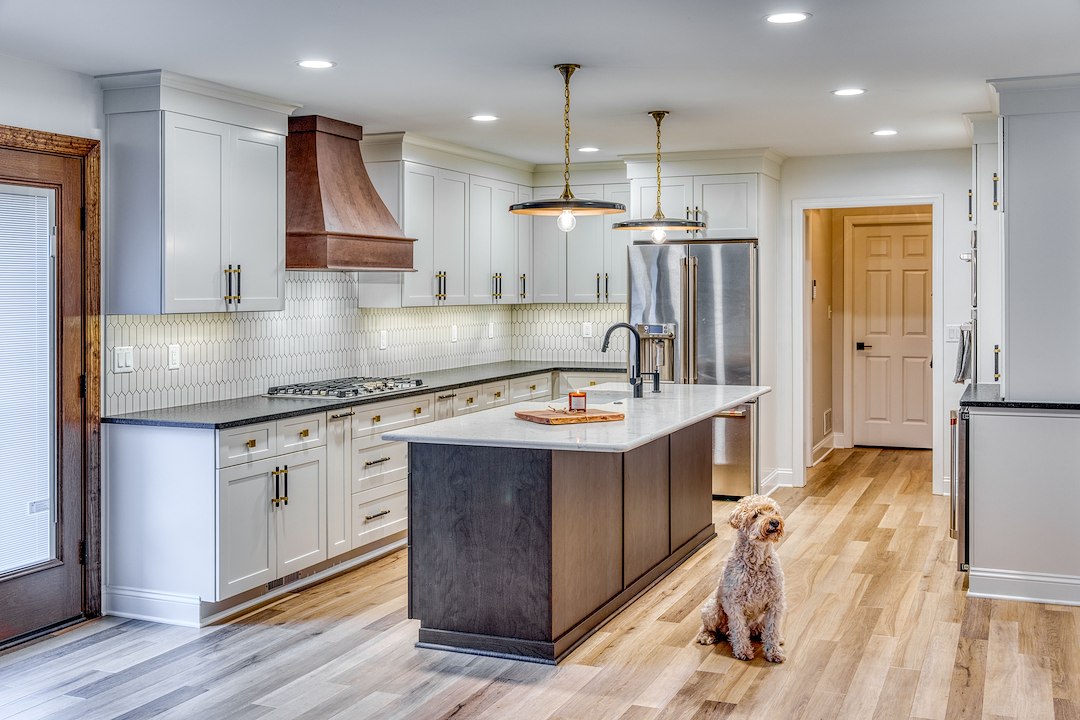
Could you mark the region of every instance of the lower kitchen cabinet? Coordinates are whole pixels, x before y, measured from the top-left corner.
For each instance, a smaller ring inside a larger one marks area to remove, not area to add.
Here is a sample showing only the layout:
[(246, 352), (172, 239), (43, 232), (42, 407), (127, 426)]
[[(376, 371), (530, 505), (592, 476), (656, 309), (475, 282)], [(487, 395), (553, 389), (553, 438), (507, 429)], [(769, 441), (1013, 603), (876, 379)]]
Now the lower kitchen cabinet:
[(559, 372), (558, 396), (567, 394), (570, 390), (586, 390), (590, 387), (609, 382), (626, 382), (626, 374), (621, 372), (602, 373), (592, 372)]
[(224, 599), (275, 580), (327, 559), (326, 449), (319, 447), (221, 469), (218, 479), (218, 504), (217, 525), (219, 529), (217, 599)]

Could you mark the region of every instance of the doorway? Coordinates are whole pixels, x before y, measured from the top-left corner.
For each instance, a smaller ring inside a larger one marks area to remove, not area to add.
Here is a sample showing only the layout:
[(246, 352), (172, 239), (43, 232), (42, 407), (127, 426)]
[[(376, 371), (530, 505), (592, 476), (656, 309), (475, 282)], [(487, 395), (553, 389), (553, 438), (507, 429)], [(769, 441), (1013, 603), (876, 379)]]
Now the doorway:
[(807, 208), (803, 211), (806, 281), (810, 285), (804, 323), (806, 365), (804, 463), (808, 468), (825, 458), (832, 449), (858, 445), (932, 448), (933, 442), (932, 306), (933, 204), (882, 206)]
[(98, 437), (100, 405), (98, 347), (99, 141), (0, 126), (0, 433), (4, 439), (0, 449), (0, 553), (0, 648), (95, 614), (100, 610), (100, 562)]

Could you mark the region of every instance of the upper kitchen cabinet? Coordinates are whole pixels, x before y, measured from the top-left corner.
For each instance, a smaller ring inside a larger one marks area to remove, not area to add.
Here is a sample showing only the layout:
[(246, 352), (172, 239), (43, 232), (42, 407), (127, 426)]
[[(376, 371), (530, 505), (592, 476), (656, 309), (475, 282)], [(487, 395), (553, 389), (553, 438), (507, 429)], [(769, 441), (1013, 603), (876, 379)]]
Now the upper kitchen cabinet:
[(1080, 373), (1076, 373), (1076, 358), (1080, 356), (1080, 284), (1077, 280), (1080, 263), (1080, 244), (1075, 241), (1080, 222), (1080, 205), (1075, 201), (1080, 187), (1080, 75), (991, 80), (998, 94), (1003, 126), (1003, 187), (999, 188), (1004, 224), (1002, 265), (1003, 295), (1002, 389), (1005, 400), (1041, 402), (1080, 402)]
[[(532, 277), (527, 279), (527, 285), (531, 287), (531, 301), (537, 303), (565, 303), (567, 299), (567, 234), (558, 230), (554, 218), (546, 216), (522, 216), (531, 221), (532, 235)], [(534, 189), (533, 198), (547, 198), (558, 197), (562, 191), (562, 187), (542, 187)]]
[(101, 76), (106, 120), (106, 246), (103, 259), (105, 264), (107, 314), (140, 314), (283, 310), (284, 306), (285, 242), (285, 140), (288, 116), (297, 106), (164, 71)]
[(469, 245), (469, 304), (508, 304), (520, 302), (517, 259), (517, 245), (518, 217), (508, 212), (509, 205), (518, 202), (518, 189), (516, 184), (473, 175), (470, 180)]
[(408, 236), (414, 238), (414, 273), (358, 273), (360, 307), (388, 307), (506, 303), (519, 302), (518, 224), (508, 211), (509, 205), (517, 201), (519, 184), (530, 181), (529, 165), (498, 156), (405, 133), (368, 134), (361, 144), (367, 172), (377, 192)]
[[(627, 302), (627, 256), (626, 249), (630, 242), (630, 232), (612, 230), (612, 224), (627, 219), (625, 214), (584, 216), (579, 217), (575, 228), (566, 235), (566, 275), (567, 301), (573, 303)], [(598, 185), (583, 185), (574, 190), (575, 196), (584, 199), (604, 200), (629, 205), (631, 187), (626, 183)]]
[[(517, 225), (517, 276), (514, 288), (517, 303), (531, 303), (533, 292), (533, 233), (534, 217), (525, 215), (519, 215), (515, 217)], [(518, 189), (518, 202), (525, 202), (534, 200), (533, 189), (519, 184)]]
[[(777, 212), (773, 189), (780, 176), (780, 166), (784, 157), (770, 150), (761, 150), (670, 153), (664, 155), (661, 182), (661, 209), (667, 217), (697, 219), (706, 223), (706, 229), (697, 233), (696, 237), (709, 239), (762, 238), (776, 221), (772, 216)], [(627, 173), (631, 181), (630, 215), (635, 218), (652, 217), (656, 208), (656, 167), (654, 154), (627, 158)], [(632, 241), (648, 241), (649, 234), (642, 231), (631, 231)], [(690, 233), (672, 233), (667, 236), (672, 240), (689, 239)], [(762, 184), (768, 182), (768, 186), (763, 192)]]

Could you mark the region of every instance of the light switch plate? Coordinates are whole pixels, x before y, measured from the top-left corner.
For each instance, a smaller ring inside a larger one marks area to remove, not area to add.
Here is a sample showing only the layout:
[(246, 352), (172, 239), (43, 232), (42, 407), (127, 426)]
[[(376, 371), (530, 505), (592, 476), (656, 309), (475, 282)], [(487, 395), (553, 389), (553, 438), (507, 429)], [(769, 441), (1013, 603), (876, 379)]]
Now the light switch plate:
[(589, 338), (593, 337), (593, 323), (587, 321), (582, 323), (582, 337)]
[(175, 370), (180, 368), (180, 346), (177, 344), (170, 344), (168, 347), (168, 369)]
[(388, 331), (384, 329), (379, 331), (378, 336), (378, 347), (381, 351), (387, 349), (388, 345)]
[(946, 325), (947, 330), (946, 341), (949, 342), (959, 342), (961, 327), (960, 325)]
[(451, 342), (458, 342), (458, 330), (456, 324), (451, 324)]
[(118, 374), (123, 373), (129, 373), (133, 372), (133, 347), (129, 346), (118, 346), (114, 348), (114, 366), (113, 371)]

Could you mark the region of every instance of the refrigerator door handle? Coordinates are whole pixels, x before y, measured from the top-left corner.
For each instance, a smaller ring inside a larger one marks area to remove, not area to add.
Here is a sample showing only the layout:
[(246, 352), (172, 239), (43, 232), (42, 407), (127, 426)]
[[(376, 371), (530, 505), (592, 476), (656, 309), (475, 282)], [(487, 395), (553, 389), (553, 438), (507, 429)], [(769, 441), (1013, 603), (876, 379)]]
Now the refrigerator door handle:
[(696, 315), (698, 296), (698, 259), (692, 256), (688, 259), (690, 280), (688, 293), (687, 310), (688, 318), (687, 331), (688, 383), (696, 384), (698, 380), (697, 365), (697, 328)]
[(689, 302), (690, 272), (690, 265), (691, 259), (688, 255), (681, 260), (681, 284), (683, 299), (682, 316), (679, 331), (681, 336), (678, 341), (681, 349), (680, 368), (681, 377), (677, 382), (690, 383), (690, 355), (689, 351), (690, 343), (690, 320), (691, 314), (688, 307)]

